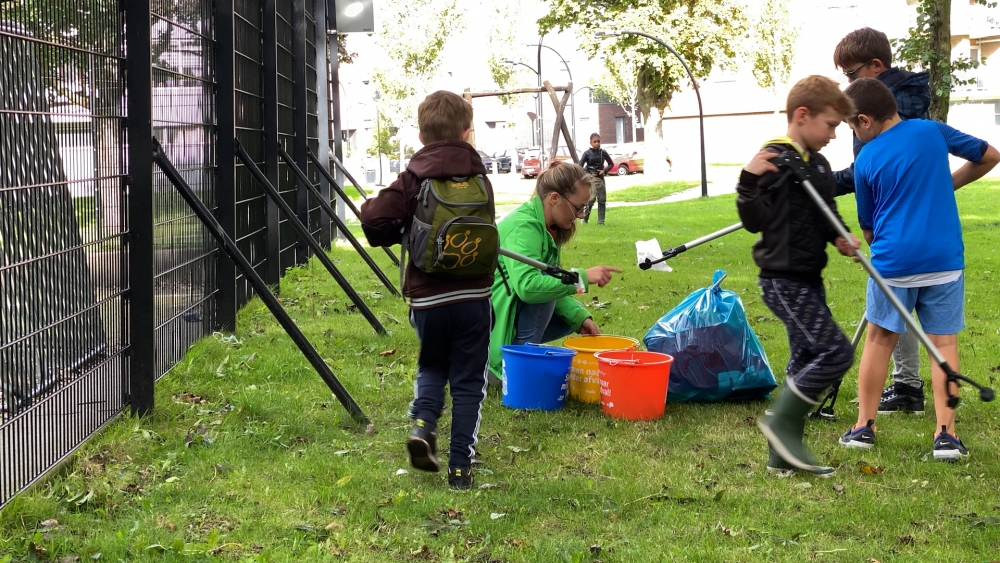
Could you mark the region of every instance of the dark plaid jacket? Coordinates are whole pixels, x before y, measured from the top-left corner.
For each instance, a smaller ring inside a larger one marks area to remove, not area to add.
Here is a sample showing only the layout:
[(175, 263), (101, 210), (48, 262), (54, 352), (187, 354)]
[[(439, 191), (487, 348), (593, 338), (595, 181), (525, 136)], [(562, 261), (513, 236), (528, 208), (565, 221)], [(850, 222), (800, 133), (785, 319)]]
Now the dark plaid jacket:
[[(929, 74), (925, 72), (913, 73), (894, 67), (878, 75), (878, 80), (887, 86), (895, 97), (897, 104), (897, 110), (902, 120), (917, 119), (929, 119), (930, 92), (929, 85)], [(854, 167), (853, 162), (849, 168), (834, 173), (838, 196), (854, 192)], [(853, 142), (853, 151), (856, 159), (864, 144), (854, 135)]]

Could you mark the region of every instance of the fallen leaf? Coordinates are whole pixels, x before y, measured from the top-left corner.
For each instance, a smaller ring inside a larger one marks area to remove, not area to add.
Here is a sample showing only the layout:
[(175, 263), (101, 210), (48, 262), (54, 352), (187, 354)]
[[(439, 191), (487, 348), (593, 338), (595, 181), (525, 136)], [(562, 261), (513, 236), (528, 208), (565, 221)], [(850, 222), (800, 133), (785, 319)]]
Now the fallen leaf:
[(334, 521), (335, 522), (331, 522), (325, 526), (325, 530), (331, 531), (337, 529), (342, 529), (345, 527), (342, 523)]
[(868, 558), (866, 562), (867, 563), (881, 563), (881, 562), (874, 558)]
[(58, 520), (54, 519), (47, 519), (39, 523), (39, 527), (44, 531), (50, 530), (59, 526)]
[(837, 493), (842, 493), (845, 491), (846, 487), (845, 485), (836, 483), (833, 486), (834, 491), (839, 492)]
[(649, 306), (648, 306), (643, 305), (638, 307), (638, 310), (642, 311), (650, 309), (649, 308)]
[(598, 544), (594, 544), (590, 546), (590, 551), (592, 554), (596, 554), (601, 552), (602, 550), (601, 546)]
[(802, 482), (795, 484), (794, 487), (800, 489), (807, 489), (812, 487), (812, 484), (808, 482)]
[(80, 557), (75, 555), (65, 556), (58, 559), (58, 563), (76, 563), (80, 561)]
[(375, 434), (376, 430), (374, 424), (368, 424), (366, 428), (366, 435), (371, 436)]
[(878, 475), (884, 472), (884, 468), (880, 466), (874, 466), (863, 462), (859, 465), (859, 469), (862, 474), (869, 475)]
[(721, 500), (723, 498), (724, 494), (724, 488), (723, 490), (719, 490), (715, 495), (713, 500), (717, 502)]
[(516, 539), (518, 540), (512, 540), (511, 543), (514, 547), (520, 547), (524, 544), (524, 540)]
[(353, 475), (349, 475), (339, 479), (336, 483), (335, 487), (341, 487), (345, 485), (350, 482), (353, 477)]
[(408, 473), (408, 470), (400, 468), (396, 471), (396, 475), (403, 475)]
[(380, 356), (390, 356), (396, 354), (397, 349), (389, 349), (391, 350), (386, 350), (379, 353)]
[(506, 516), (506, 513), (491, 513), (490, 516), (491, 520), (496, 520), (502, 518)]

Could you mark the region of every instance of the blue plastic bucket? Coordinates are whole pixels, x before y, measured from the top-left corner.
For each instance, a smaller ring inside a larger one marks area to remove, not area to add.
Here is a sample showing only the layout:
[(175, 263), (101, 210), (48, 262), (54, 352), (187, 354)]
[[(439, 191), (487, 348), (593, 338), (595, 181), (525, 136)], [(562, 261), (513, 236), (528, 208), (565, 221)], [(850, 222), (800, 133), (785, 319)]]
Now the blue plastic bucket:
[(568, 391), (568, 381), (570, 370), (576, 351), (563, 348), (527, 344), (501, 346), (502, 358), (502, 383), (503, 405), (514, 409), (551, 411), (562, 408)]

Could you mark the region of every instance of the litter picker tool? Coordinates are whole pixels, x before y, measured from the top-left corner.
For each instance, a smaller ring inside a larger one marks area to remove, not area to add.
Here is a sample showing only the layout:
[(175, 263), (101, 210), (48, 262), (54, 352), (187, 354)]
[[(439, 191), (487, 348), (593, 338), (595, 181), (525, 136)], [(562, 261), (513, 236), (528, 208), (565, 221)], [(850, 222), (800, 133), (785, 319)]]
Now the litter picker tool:
[(730, 226), (673, 248), (663, 251), (663, 257), (656, 260), (651, 260), (647, 258), (644, 262), (639, 264), (640, 269), (646, 270), (650, 269), (653, 265), (665, 261), (678, 255), (692, 248), (742, 229), (743, 227), (742, 223), (737, 223)]
[(580, 272), (573, 270), (564, 270), (560, 268), (508, 250), (501, 247), (498, 252), (504, 256), (526, 264), (539, 270), (544, 274), (560, 279), (563, 284), (576, 286), (577, 293), (583, 293), (585, 289), (580, 276)]
[[(810, 412), (808, 416), (811, 418), (819, 418), (830, 421), (836, 421), (834, 406), (838, 397), (839, 389), (841, 382), (829, 388), (821, 400), (815, 411)], [(852, 339), (852, 348), (856, 349), (860, 342), (868, 322), (864, 315), (863, 315)]]
[[(994, 395), (993, 389), (981, 385), (952, 369), (935, 346), (888, 286), (885, 281), (858, 247), (853, 250), (855, 256), (891, 303), (904, 319), (907, 329), (915, 333), (946, 375), (947, 383), (954, 383), (958, 385), (960, 381), (964, 381), (979, 390), (980, 399), (985, 402), (993, 401)], [(841, 237), (850, 240), (850, 234), (845, 227), (816, 190), (810, 180), (810, 173), (800, 155), (794, 151), (784, 151), (772, 162), (793, 171), (810, 197)], [(957, 407), (959, 400), (958, 396), (951, 394), (950, 385), (946, 385), (948, 396), (948, 406), (953, 409)], [(859, 339), (864, 325), (860, 325), (854, 339)]]

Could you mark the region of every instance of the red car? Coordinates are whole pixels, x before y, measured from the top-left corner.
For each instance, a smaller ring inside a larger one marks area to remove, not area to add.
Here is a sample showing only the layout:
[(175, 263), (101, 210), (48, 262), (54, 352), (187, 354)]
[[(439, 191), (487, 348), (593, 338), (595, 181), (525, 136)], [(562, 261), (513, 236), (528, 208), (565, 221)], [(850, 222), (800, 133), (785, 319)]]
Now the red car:
[(538, 148), (525, 151), (521, 167), (521, 174), (526, 179), (536, 178), (541, 171), (539, 155), (540, 154)]
[[(611, 173), (621, 176), (627, 175), (633, 173), (640, 173), (644, 172), (644, 157), (643, 148), (641, 146), (631, 149), (626, 149), (626, 154), (611, 154), (614, 163), (612, 168)], [(672, 169), (672, 160), (668, 154), (666, 161), (668, 165), (668, 169)]]

